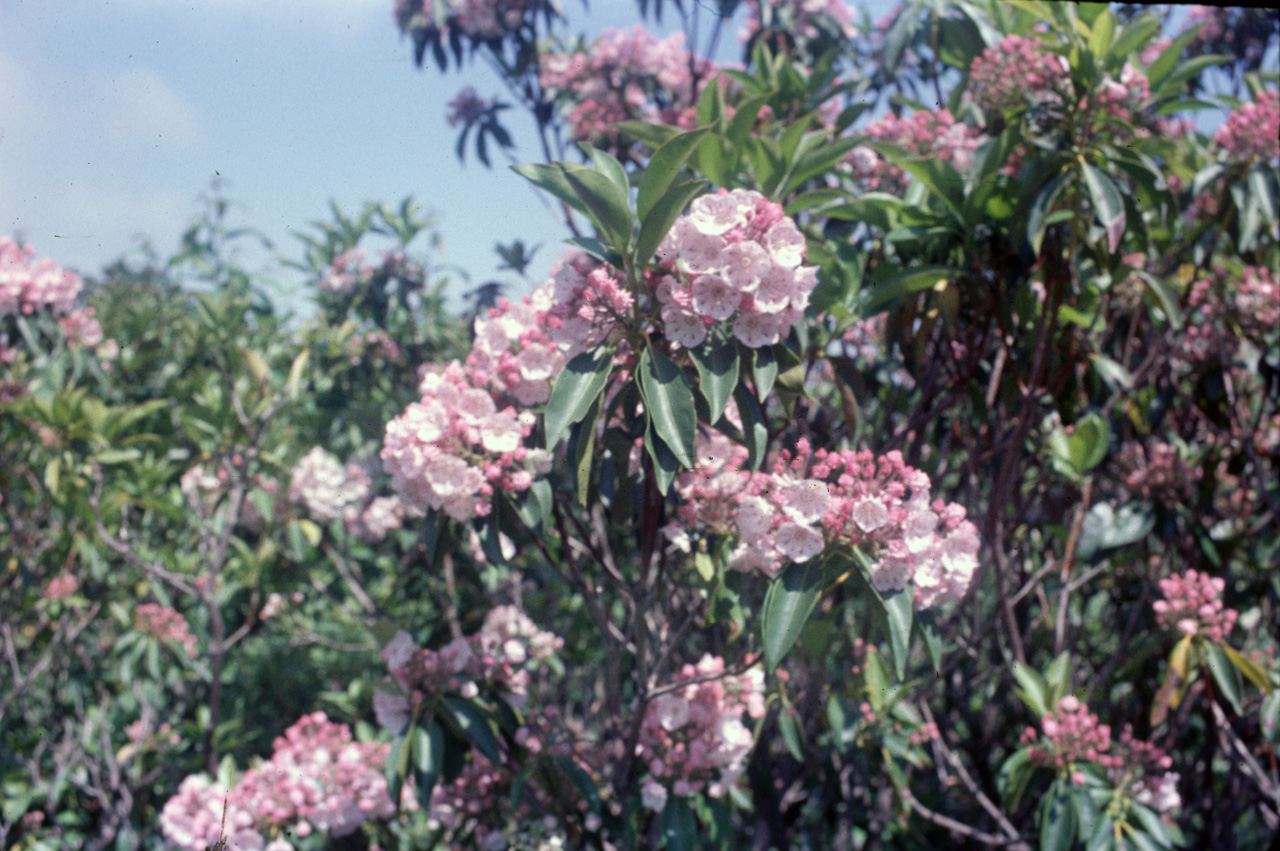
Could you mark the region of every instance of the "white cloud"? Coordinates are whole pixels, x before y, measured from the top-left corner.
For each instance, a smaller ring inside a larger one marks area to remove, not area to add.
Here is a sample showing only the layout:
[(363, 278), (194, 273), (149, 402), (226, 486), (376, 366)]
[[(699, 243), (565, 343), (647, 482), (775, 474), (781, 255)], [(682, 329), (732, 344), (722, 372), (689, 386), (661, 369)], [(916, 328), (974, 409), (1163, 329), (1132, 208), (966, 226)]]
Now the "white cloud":
[(99, 113), (100, 125), (108, 141), (120, 145), (145, 145), (168, 149), (193, 147), (204, 139), (205, 131), (199, 114), (178, 92), (156, 73), (146, 68), (133, 68), (119, 71), (96, 83), (90, 111)]

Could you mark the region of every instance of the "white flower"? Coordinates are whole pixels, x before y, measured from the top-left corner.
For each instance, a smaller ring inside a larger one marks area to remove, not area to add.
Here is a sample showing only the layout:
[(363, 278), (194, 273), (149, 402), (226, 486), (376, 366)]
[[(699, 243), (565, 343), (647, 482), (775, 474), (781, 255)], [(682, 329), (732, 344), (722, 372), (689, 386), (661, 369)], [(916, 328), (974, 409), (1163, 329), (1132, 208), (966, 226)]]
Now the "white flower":
[(659, 814), (664, 809), (667, 801), (668, 793), (666, 789), (651, 778), (647, 778), (642, 787), (642, 804), (654, 812)]
[(823, 546), (823, 538), (820, 532), (810, 527), (793, 522), (786, 522), (778, 529), (775, 536), (775, 545), (779, 551), (795, 562), (803, 562), (822, 552)]

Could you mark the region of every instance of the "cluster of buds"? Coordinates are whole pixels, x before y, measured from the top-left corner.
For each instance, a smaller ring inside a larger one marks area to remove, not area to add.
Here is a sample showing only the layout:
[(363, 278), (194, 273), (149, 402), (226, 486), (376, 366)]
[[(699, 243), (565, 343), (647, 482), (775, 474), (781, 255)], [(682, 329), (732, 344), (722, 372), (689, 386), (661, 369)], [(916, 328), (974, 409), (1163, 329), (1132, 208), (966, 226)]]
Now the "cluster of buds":
[[(933, 111), (918, 111), (905, 118), (899, 118), (890, 113), (868, 125), (863, 131), (872, 141), (893, 144), (921, 157), (943, 160), (962, 173), (971, 168), (974, 151), (983, 138), (979, 131), (955, 119), (946, 108)], [(861, 191), (876, 191), (898, 194), (905, 191), (908, 178), (902, 169), (882, 158), (868, 145), (858, 145), (845, 158)]]
[(135, 619), (134, 629), (138, 632), (155, 638), (162, 641), (174, 641), (179, 645), (188, 657), (194, 657), (197, 652), (197, 639), (190, 631), (189, 625), (185, 617), (174, 609), (155, 603), (144, 603), (137, 606), (134, 613)]
[(1037, 38), (1009, 34), (995, 47), (988, 47), (973, 62), (970, 69), (968, 94), (987, 115), (998, 115), (1034, 104), (1062, 104), (1065, 99), (1064, 81), (1069, 81), (1069, 64), (1065, 58), (1046, 53)]
[(1184, 635), (1203, 635), (1216, 644), (1222, 642), (1235, 625), (1238, 615), (1237, 610), (1225, 608), (1221, 596), (1226, 582), (1220, 577), (1212, 577), (1192, 569), (1181, 575), (1175, 574), (1159, 581), (1163, 599), (1153, 602), (1158, 624), (1164, 628), (1172, 628)]
[[(353, 834), (366, 819), (387, 819), (396, 812), (382, 771), (390, 746), (381, 742), (355, 743), (348, 727), (330, 722), (323, 712), (302, 717), (274, 742), (272, 758), (246, 772), (233, 787), (227, 788), (201, 775), (190, 775), (164, 807), (159, 820), (167, 842), (178, 848), (201, 851), (225, 838), (229, 847), (263, 849), (267, 851), (292, 851), (293, 845), (281, 836), (267, 844), (264, 834), (292, 833), (303, 839), (318, 831), (338, 838)], [(411, 806), (412, 794), (405, 795), (404, 804)]]
[(1255, 161), (1272, 164), (1280, 159), (1280, 90), (1270, 89), (1260, 93), (1254, 101), (1242, 104), (1240, 108), (1230, 113), (1225, 123), (1219, 128), (1214, 137), (1214, 142), (1232, 160)]
[(743, 713), (754, 719), (762, 718), (765, 712), (763, 675), (758, 667), (739, 675), (726, 674), (723, 659), (706, 655), (695, 665), (684, 665), (680, 677), (694, 682), (656, 697), (646, 706), (637, 753), (650, 771), (641, 789), (643, 803), (653, 811), (662, 811), (670, 793), (683, 798), (704, 791), (712, 798), (723, 797), (741, 774), (754, 742), (752, 733), (742, 722)]
[(501, 38), (520, 27), (527, 10), (538, 8), (541, 4), (533, 0), (396, 0), (393, 11), (395, 21), (403, 32), (457, 30), (475, 41), (490, 41)]
[(1108, 768), (1118, 768), (1124, 763), (1121, 756), (1111, 753), (1111, 730), (1109, 725), (1100, 724), (1098, 717), (1088, 711), (1088, 707), (1073, 695), (1067, 695), (1061, 699), (1055, 710), (1041, 720), (1043, 737), (1032, 727), (1027, 727), (1022, 737), (1024, 744), (1039, 743), (1027, 750), (1033, 764), (1051, 768), (1063, 776), (1069, 776), (1077, 785), (1085, 783), (1085, 775), (1078, 765), (1082, 763), (1093, 763)]
[(660, 40), (639, 25), (630, 30), (607, 29), (588, 50), (543, 54), (540, 65), (540, 86), (563, 103), (573, 138), (598, 142), (616, 142), (619, 122), (633, 119), (677, 125), (688, 125), (699, 94), (716, 70), (713, 62), (693, 55), (684, 45), (685, 37), (680, 31)]

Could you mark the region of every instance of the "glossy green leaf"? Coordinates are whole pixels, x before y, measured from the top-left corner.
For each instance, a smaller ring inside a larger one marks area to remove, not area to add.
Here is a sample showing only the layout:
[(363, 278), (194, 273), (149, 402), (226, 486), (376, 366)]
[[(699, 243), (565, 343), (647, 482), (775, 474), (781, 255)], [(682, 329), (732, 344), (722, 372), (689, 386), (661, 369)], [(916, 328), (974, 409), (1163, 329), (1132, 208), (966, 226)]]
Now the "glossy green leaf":
[(885, 619), (889, 639), (894, 671), (898, 680), (904, 679), (910, 649), (913, 621), (914, 587), (910, 584), (896, 591), (882, 592), (877, 602)]
[(615, 250), (625, 254), (632, 232), (632, 218), (627, 195), (605, 175), (584, 166), (562, 162), (561, 167), (568, 184), (587, 209), (595, 221), (609, 238)]
[(1070, 851), (1075, 842), (1077, 830), (1075, 809), (1072, 804), (1066, 780), (1060, 777), (1051, 787), (1049, 792), (1043, 800), (1040, 810), (1040, 851)]
[(883, 280), (869, 282), (873, 289), (863, 308), (864, 313), (869, 315), (888, 305), (902, 296), (930, 289), (940, 282), (958, 275), (960, 270), (950, 266), (940, 265), (926, 265), (908, 269)]
[(637, 371), (650, 419), (657, 434), (671, 450), (682, 467), (691, 468), (694, 463), (694, 441), (697, 421), (692, 393), (682, 370), (665, 355), (651, 348), (646, 348), (639, 360)]
[(737, 346), (732, 342), (709, 338), (704, 344), (690, 351), (699, 375), (699, 390), (706, 401), (710, 412), (709, 425), (714, 425), (720, 420), (726, 405), (739, 381), (739, 354)]
[(754, 394), (740, 381), (734, 391), (734, 396), (743, 426), (743, 441), (749, 453), (749, 464), (752, 471), (758, 470), (766, 452), (768, 441), (768, 430), (761, 408)]
[(1240, 653), (1232, 647), (1224, 643), (1217, 645), (1236, 668), (1245, 678), (1267, 693), (1272, 692), (1272, 686), (1265, 670), (1256, 662)]
[(1215, 643), (1205, 643), (1204, 648), (1204, 662), (1217, 687), (1218, 694), (1225, 699), (1237, 715), (1242, 714), (1242, 695), (1243, 689), (1239, 671), (1220, 645)]
[(1021, 747), (1008, 757), (1001, 766), (997, 778), (997, 790), (1002, 804), (1009, 812), (1016, 810), (1021, 799), (1035, 770), (1035, 766), (1031, 761), (1028, 751)]
[(425, 809), (429, 808), (433, 790), (438, 782), (443, 766), (445, 754), (445, 744), (444, 735), (440, 725), (435, 719), (431, 719), (425, 726), (419, 725), (411, 728), (414, 743), (413, 750), (413, 773), (419, 804)]
[(874, 142), (869, 145), (881, 155), (928, 187), (944, 204), (957, 221), (962, 220), (961, 209), (964, 203), (964, 180), (957, 170), (944, 160), (934, 157), (923, 158), (895, 145)]
[(443, 699), (440, 710), (441, 716), (457, 734), (468, 742), (496, 767), (502, 765), (502, 754), (499, 742), (484, 714), (470, 701), (460, 697), (449, 695)]
[(569, 361), (565, 368), (556, 378), (547, 403), (544, 423), (547, 449), (553, 449), (571, 426), (583, 418), (606, 386), (613, 366), (613, 351), (611, 347), (601, 345), (589, 351), (581, 353)]
[(661, 815), (662, 837), (667, 851), (697, 851), (699, 842), (696, 817), (685, 798), (671, 794), (668, 799)]
[(1082, 165), (1082, 172), (1095, 212), (1106, 233), (1109, 253), (1116, 253), (1125, 230), (1126, 218), (1124, 203), (1118, 186), (1111, 177), (1097, 168), (1086, 163)]
[(568, 181), (562, 169), (556, 165), (534, 164), (520, 164), (511, 166), (512, 170), (582, 214), (590, 216), (590, 212), (573, 187)]
[(762, 641), (766, 671), (771, 673), (794, 644), (815, 606), (822, 588), (823, 570), (820, 559), (811, 559), (805, 563), (789, 563), (769, 586), (761, 611)]
[(637, 200), (637, 213), (642, 222), (647, 218), (650, 212), (671, 186), (690, 155), (707, 132), (708, 128), (701, 128), (674, 136), (659, 147), (650, 159), (639, 182)]
[(694, 179), (671, 185), (643, 216), (634, 252), (634, 261), (639, 265), (644, 266), (651, 262), (655, 253), (684, 209), (707, 185), (705, 181), (700, 179)]
[(1048, 714), (1051, 708), (1046, 704), (1046, 684), (1044, 679), (1038, 671), (1026, 664), (1013, 662), (1013, 673), (1020, 686), (1020, 690), (1015, 689), (1028, 708), (1036, 715), (1042, 717)]

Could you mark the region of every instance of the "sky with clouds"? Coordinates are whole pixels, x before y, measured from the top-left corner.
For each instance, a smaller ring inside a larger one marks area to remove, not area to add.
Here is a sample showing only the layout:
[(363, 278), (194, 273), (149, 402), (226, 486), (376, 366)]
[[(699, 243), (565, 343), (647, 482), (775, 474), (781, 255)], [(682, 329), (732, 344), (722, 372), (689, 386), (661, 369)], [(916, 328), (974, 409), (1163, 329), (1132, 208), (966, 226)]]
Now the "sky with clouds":
[[(436, 261), (462, 267), (482, 280), (497, 266), (492, 244), (518, 238), (546, 244), (536, 263), (545, 268), (565, 234), (536, 192), (503, 166), (488, 172), (475, 162), (459, 165), (453, 150), (456, 132), (443, 121), (447, 103), (467, 83), (486, 95), (500, 93), (501, 85), (481, 62), (463, 72), (419, 71), (392, 20), (390, 0), (199, 0), (115, 0), (89, 3), (40, 0), (0, 0), (0, 232), (15, 235), (66, 266), (93, 273), (128, 251), (145, 235), (163, 257), (171, 252), (215, 176), (226, 181), (226, 195), (237, 204), (239, 223), (262, 229), (286, 257), (298, 258), (302, 244), (289, 235), (314, 219), (327, 219), (330, 199), (352, 213), (369, 201), (396, 203), (409, 194), (436, 215), (445, 244)], [(613, 17), (594, 8), (589, 26), (623, 22), (632, 16), (632, 3), (616, 2)], [(519, 153), (532, 160), (537, 150), (529, 143)]]

